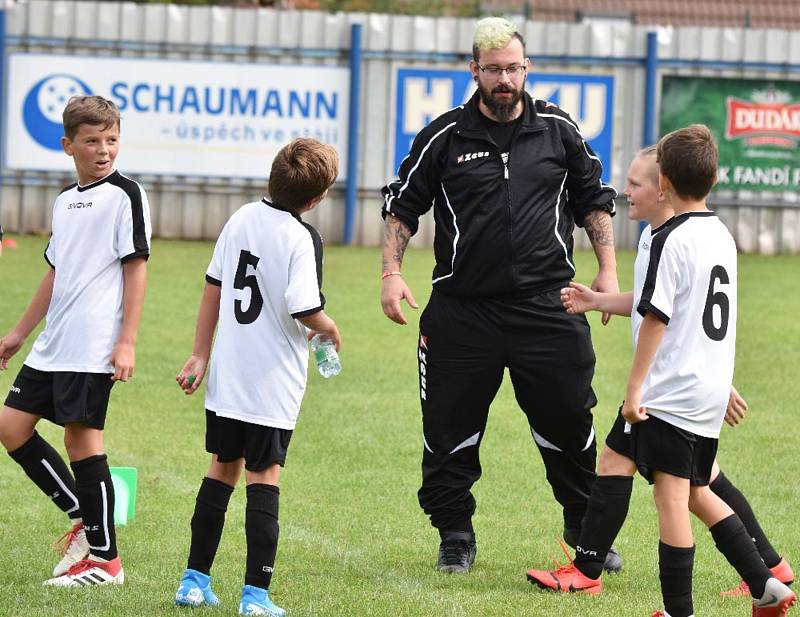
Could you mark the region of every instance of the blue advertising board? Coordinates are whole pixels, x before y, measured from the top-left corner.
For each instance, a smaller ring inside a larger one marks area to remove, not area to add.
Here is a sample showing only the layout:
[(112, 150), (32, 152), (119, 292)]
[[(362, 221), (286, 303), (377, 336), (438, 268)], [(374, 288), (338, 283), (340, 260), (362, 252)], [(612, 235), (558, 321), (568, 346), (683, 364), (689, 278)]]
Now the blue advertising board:
[[(610, 182), (613, 124), (614, 77), (609, 75), (536, 73), (528, 72), (526, 89), (535, 98), (552, 102), (568, 113), (578, 125), (585, 139), (603, 162), (603, 182)], [(442, 113), (469, 100), (476, 86), (469, 71), (416, 69), (398, 69), (397, 83), (394, 166), (396, 170), (409, 151), (415, 135), (433, 119)]]

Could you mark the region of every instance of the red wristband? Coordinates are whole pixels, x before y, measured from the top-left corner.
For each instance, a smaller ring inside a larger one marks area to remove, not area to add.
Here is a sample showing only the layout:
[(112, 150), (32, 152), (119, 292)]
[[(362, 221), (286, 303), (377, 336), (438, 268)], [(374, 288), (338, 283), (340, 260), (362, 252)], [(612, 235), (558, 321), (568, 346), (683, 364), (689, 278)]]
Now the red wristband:
[(381, 278), (382, 280), (394, 275), (402, 276), (401, 275), (403, 274), (399, 271), (388, 271), (382, 273)]

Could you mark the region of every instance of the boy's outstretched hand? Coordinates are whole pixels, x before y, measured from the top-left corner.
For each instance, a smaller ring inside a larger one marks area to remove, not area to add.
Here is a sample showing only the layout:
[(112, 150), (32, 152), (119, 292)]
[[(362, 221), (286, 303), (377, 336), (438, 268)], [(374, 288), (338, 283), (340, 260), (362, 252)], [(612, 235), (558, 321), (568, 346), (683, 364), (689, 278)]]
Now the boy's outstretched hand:
[(571, 281), (568, 287), (560, 289), (562, 303), (567, 312), (571, 314), (582, 314), (597, 308), (596, 303), (596, 292), (590, 288), (574, 281)]
[(207, 360), (192, 354), (176, 377), (176, 381), (187, 395), (193, 394), (199, 387), (204, 377), (207, 367)]
[(24, 338), (12, 331), (7, 335), (0, 339), (0, 370), (6, 370), (11, 357), (19, 351), (25, 340)]

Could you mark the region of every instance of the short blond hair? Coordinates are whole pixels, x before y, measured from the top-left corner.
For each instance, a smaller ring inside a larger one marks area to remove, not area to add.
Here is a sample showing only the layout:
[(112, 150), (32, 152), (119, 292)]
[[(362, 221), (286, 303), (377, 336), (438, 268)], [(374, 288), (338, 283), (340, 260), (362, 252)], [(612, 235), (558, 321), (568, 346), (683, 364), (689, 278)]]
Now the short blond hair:
[(510, 43), (512, 39), (516, 38), (521, 42), (524, 53), (525, 45), (525, 41), (513, 23), (506, 19), (501, 17), (488, 17), (479, 21), (476, 25), (473, 40), (473, 58), (477, 63), (480, 51), (490, 49), (501, 49), (506, 47)]
[(294, 140), (280, 150), (273, 161), (268, 186), (269, 197), (276, 206), (294, 212), (299, 210), (324, 194), (334, 182), (338, 174), (338, 153), (332, 146), (310, 138), (299, 138)]
[(657, 152), (657, 145), (650, 145), (638, 151), (635, 157), (644, 159), (651, 158), (653, 159), (653, 164), (652, 168), (648, 174), (650, 180), (657, 188), (659, 185), (659, 170)]
[(120, 115), (115, 103), (100, 96), (73, 96), (68, 102), (63, 112), (62, 117), (65, 136), (70, 140), (74, 139), (82, 123), (95, 126), (102, 125), (105, 131), (115, 125), (120, 128)]

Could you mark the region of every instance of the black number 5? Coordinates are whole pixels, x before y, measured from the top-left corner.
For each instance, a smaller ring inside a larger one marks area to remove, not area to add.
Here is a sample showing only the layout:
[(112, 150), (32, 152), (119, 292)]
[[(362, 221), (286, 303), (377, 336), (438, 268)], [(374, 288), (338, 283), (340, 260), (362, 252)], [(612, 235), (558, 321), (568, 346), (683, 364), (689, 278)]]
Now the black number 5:
[(236, 273), (233, 285), (235, 289), (243, 290), (247, 287), (251, 292), (250, 302), (247, 311), (243, 310), (242, 301), (238, 299), (234, 301), (234, 311), (237, 321), (242, 324), (249, 324), (254, 322), (261, 312), (263, 305), (263, 297), (259, 288), (255, 274), (247, 274), (248, 265), (252, 266), (254, 271), (260, 259), (246, 250), (241, 250)]
[[(721, 284), (729, 284), (730, 280), (727, 272), (723, 266), (718, 265), (713, 267), (711, 272), (705, 307), (702, 320), (705, 333), (711, 339), (715, 341), (720, 341), (724, 339), (727, 333), (730, 310), (730, 302), (728, 297), (724, 292), (720, 291), (714, 292), (714, 288), (718, 279)], [(720, 322), (719, 327), (715, 326), (714, 321), (714, 306), (719, 306), (720, 310)]]

